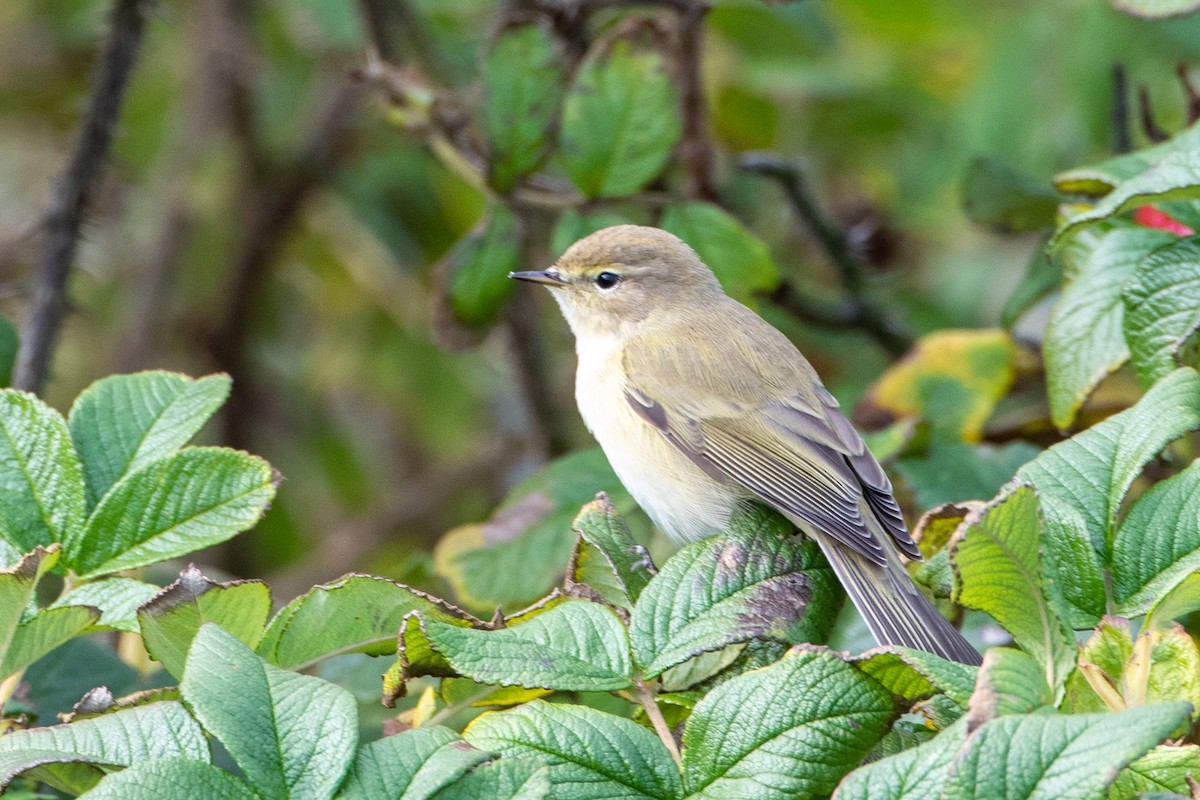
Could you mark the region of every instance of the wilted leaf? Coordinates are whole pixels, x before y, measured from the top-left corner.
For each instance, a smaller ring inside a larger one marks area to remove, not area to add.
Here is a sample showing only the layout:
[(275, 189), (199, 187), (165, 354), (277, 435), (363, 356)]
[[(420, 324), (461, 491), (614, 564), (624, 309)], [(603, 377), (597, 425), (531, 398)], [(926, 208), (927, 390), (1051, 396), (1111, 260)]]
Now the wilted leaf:
[(1181, 348), (1200, 326), (1200, 236), (1192, 236), (1159, 247), (1141, 260), (1134, 275), (1124, 288), (1123, 299), (1125, 308), (1124, 334), (1130, 350), (1133, 367), (1143, 385), (1148, 386), (1178, 367)]
[(999, 647), (987, 649), (968, 708), (968, 727), (973, 730), (999, 716), (1029, 713), (1045, 707), (1054, 707), (1056, 692), (1047, 684), (1044, 666), (1025, 652), (1010, 648)]
[(694, 249), (704, 263), (711, 268), (727, 293), (744, 302), (757, 293), (770, 291), (779, 284), (779, 272), (765, 243), (748, 230), (736, 219), (711, 203), (691, 202), (668, 207), (659, 224), (664, 229), (676, 235)]

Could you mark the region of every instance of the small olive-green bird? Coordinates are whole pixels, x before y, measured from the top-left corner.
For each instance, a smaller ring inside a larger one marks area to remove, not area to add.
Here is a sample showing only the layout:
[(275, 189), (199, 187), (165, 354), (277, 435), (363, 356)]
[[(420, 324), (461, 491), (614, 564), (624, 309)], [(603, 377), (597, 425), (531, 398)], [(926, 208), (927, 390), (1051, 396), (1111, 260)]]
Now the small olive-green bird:
[(510, 277), (549, 286), (576, 338), (578, 361), (576, 396), (581, 415), (625, 487), (658, 526), (677, 543), (696, 540), (724, 531), (737, 504), (754, 499), (772, 506), (818, 542), (848, 594), (879, 643), (904, 645), (965, 663), (979, 663), (981, 657), (915, 586), (899, 558), (921, 559), (893, 496), (890, 481), (810, 364), (783, 334), (724, 292), (714, 274), (684, 242), (661, 229), (624, 225), (601, 230), (577, 242), (545, 271), (515, 272)]

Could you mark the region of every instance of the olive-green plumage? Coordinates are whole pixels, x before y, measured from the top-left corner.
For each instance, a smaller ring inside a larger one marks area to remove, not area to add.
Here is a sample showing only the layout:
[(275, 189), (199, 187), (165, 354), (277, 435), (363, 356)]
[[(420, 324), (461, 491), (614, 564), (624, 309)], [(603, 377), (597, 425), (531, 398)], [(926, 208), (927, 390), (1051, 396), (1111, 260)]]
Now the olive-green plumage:
[(658, 526), (676, 541), (696, 540), (724, 530), (737, 503), (754, 498), (778, 509), (820, 544), (844, 587), (879, 642), (913, 647), (966, 663), (979, 663), (979, 655), (913, 585), (898, 556), (920, 559), (894, 499), (889, 479), (806, 360), (788, 339), (746, 307), (726, 295), (710, 269), (679, 238), (658, 229), (628, 225), (604, 229), (574, 244), (550, 270), (512, 274), (550, 287), (576, 337), (578, 358), (576, 397), (582, 415), (624, 485)]

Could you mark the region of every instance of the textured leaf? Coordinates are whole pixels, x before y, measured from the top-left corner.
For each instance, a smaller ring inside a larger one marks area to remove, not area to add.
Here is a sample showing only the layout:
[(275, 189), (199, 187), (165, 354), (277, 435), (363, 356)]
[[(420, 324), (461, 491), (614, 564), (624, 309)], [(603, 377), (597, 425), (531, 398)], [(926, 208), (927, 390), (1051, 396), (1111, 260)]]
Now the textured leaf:
[(557, 116), (564, 88), (564, 72), (556, 51), (555, 40), (548, 30), (538, 25), (525, 25), (509, 30), (499, 37), (484, 61), (482, 72), (484, 91), (482, 121), (488, 144), (488, 167), (490, 184), (501, 193), (507, 193), (527, 174), (537, 168), (547, 151), (547, 133)]
[(443, 788), (454, 784), (475, 766), (489, 759), (491, 755), (468, 744), (449, 728), (431, 727), (408, 730), (370, 743), (360, 749), (339, 797), (345, 800), (426, 800)]
[(98, 624), (118, 630), (139, 633), (137, 609), (161, 591), (161, 587), (129, 578), (111, 578), (83, 584), (57, 599), (51, 607), (87, 605), (98, 609), (101, 614)]
[(317, 586), (294, 600), (275, 615), (257, 648), (258, 653), (272, 663), (291, 669), (305, 669), (324, 657), (343, 653), (364, 652), (373, 655), (395, 654), (398, 635), (405, 617), (416, 610), (426, 619), (462, 620), (480, 625), (484, 624), (442, 601), (387, 579), (364, 575), (349, 575), (335, 582)]
[(749, 231), (735, 218), (711, 203), (691, 202), (668, 207), (659, 224), (664, 229), (674, 234), (691, 246), (715, 274), (728, 294), (744, 302), (760, 292), (767, 292), (777, 287), (780, 278), (778, 270), (765, 243)]
[(338, 787), (353, 758), (358, 741), (356, 702), (347, 691), (325, 681), (275, 668), (263, 662), (242, 642), (212, 623), (204, 624), (195, 638), (190, 649), (181, 686), (182, 695), (206, 730), (219, 739), (250, 782), (265, 799), (326, 798)]
[(228, 397), (231, 381), (227, 375), (217, 374), (194, 380), (181, 374), (158, 371), (149, 371), (134, 374), (109, 376), (94, 383), (76, 398), (69, 416), (70, 435), (83, 463), (89, 508), (94, 506), (105, 493), (124, 476), (172, 453), (189, 442)]
[(1060, 715), (1052, 714), (1017, 715), (998, 718), (976, 731), (956, 763), (944, 796), (945, 800), (972, 800), (983, 797), (1004, 800), (1088, 800), (1100, 798), (1121, 769), (1165, 739), (1187, 716), (1189, 708), (1184, 702), (1133, 709), (1115, 714)]
[(827, 796), (844, 774), (853, 769), (881, 738), (895, 714), (892, 698), (882, 686), (829, 651), (796, 648), (774, 665), (733, 678), (711, 691), (694, 709), (683, 732), (683, 783), (689, 797), (734, 800), (742, 798), (806, 798)]
[(1025, 652), (1010, 648), (999, 647), (987, 650), (980, 668), (976, 688), (970, 698), (968, 724), (973, 729), (999, 716), (1028, 713), (1046, 707), (1054, 707), (1055, 693), (1047, 683), (1044, 666)]
[(226, 540), (256, 524), (275, 494), (274, 476), (268, 462), (242, 452), (224, 448), (191, 447), (129, 474), (108, 492), (92, 514), (82, 535), (67, 542), (67, 563), (86, 578), (174, 558)]
[(188, 651), (194, 638), (204, 623), (213, 621), (249, 647), (254, 647), (262, 637), (271, 606), (270, 590), (262, 581), (235, 581), (218, 584), (205, 577), (193, 564), (180, 573), (180, 578), (165, 588), (138, 610), (137, 617), (148, 653), (176, 678), (182, 678)]
[(999, 330), (943, 330), (922, 337), (913, 350), (878, 380), (855, 410), (855, 418), (873, 430), (897, 418), (916, 417), (929, 422), (935, 439), (978, 441), (982, 435), (983, 426), (998, 401), (1006, 392), (1013, 378), (1013, 344), (1006, 332)]
[(16, 629), (28, 611), (36, 608), (36, 591), (41, 578), (57, 564), (61, 556), (61, 548), (57, 545), (52, 545), (48, 548), (36, 547), (33, 551), (21, 558), (14, 566), (0, 571), (0, 654), (6, 652), (10, 646)]
[(600, 591), (607, 600), (625, 608), (631, 608), (656, 571), (648, 551), (634, 540), (628, 528), (606, 496), (602, 492), (597, 498), (583, 507), (572, 526), (580, 537), (568, 574), (571, 581), (585, 584)]
[(591, 56), (581, 67), (566, 98), (560, 139), (563, 162), (574, 183), (587, 197), (614, 197), (632, 194), (658, 175), (665, 165), (681, 133), (676, 96), (658, 53), (634, 51), (626, 41), (617, 41), (608, 52)]
[(187, 797), (208, 800), (257, 800), (258, 796), (244, 783), (226, 771), (204, 762), (175, 759), (162, 759), (137, 763), (121, 771), (108, 775), (83, 797), (87, 800), (173, 800)]
[(1124, 288), (1124, 334), (1130, 350), (1133, 367), (1143, 385), (1148, 386), (1178, 367), (1181, 347), (1200, 326), (1200, 235), (1172, 242), (1155, 250), (1141, 260), (1134, 275)]
[(464, 732), (464, 737), (478, 748), (501, 753), (505, 758), (527, 758), (548, 766), (548, 776), (553, 788), (548, 797), (575, 800), (641, 799), (674, 800), (681, 794), (679, 772), (663, 744), (647, 729), (631, 721), (584, 706), (547, 704), (543, 701), (536, 701), (512, 710), (487, 713), (477, 718)]
[(691, 544), (672, 557), (641, 594), (629, 623), (635, 659), (649, 678), (696, 655), (753, 639), (772, 639), (788, 643), (819, 641), (827, 634), (839, 600), (832, 571), (814, 542), (791, 534), (791, 525), (773, 512), (757, 508), (731, 523), (732, 531)]
[(897, 646), (889, 646), (872, 649), (849, 660), (895, 695), (909, 703), (942, 692), (965, 709), (976, 682), (977, 668), (944, 659), (923, 651)]
[(992, 158), (976, 157), (969, 164), (963, 183), (963, 206), (968, 219), (1003, 233), (1028, 232), (1052, 226), (1061, 197), (1048, 185)]
[(1181, 473), (1154, 485), (1136, 501), (1122, 522), (1113, 542), (1113, 598), (1116, 602), (1116, 613), (1129, 617), (1138, 616), (1189, 574), (1200, 570), (1200, 459)]
[(1120, 773), (1112, 785), (1108, 795), (1109, 800), (1125, 800), (1141, 792), (1164, 791), (1189, 795), (1190, 791), (1187, 782), (1187, 775), (1200, 779), (1200, 746), (1189, 744), (1178, 746), (1159, 746), (1134, 761)]
[(530, 760), (505, 759), (477, 767), (461, 779), (434, 795), (433, 800), (545, 800), (552, 788), (548, 777), (549, 769)]
[(564, 690), (591, 691), (624, 689), (631, 685), (632, 669), (628, 638), (623, 624), (611, 610), (601, 604), (585, 601), (567, 601), (523, 622), (496, 631), (482, 631), (431, 620), (425, 621), (425, 630), (433, 647), (443, 654), (457, 672), (480, 682)]
[(966, 735), (966, 722), (965, 718), (926, 743), (859, 768), (847, 775), (833, 795), (833, 800), (930, 800), (943, 797), (942, 792), (955, 756), (964, 743)]
[(176, 757), (205, 762), (211, 758), (202, 730), (178, 702), (160, 702), (74, 723), (12, 732), (0, 738), (0, 786), (6, 786), (15, 775), (40, 766), (42, 780), (53, 779), (57, 769), (48, 765), (63, 764), (66, 774), (80, 777), (89, 786), (104, 774), (96, 768), (79, 769), (78, 765), (128, 766), (153, 759)]
[(91, 606), (72, 606), (41, 610), (13, 630), (9, 642), (0, 659), (0, 675), (10, 675), (30, 665), (73, 637), (94, 626), (100, 618), (100, 612)]
[(1191, 612), (1200, 609), (1200, 571), (1187, 576), (1158, 600), (1147, 615), (1144, 625), (1146, 629), (1165, 627), (1173, 620), (1178, 619)]
[(1056, 175), (1053, 180), (1054, 185), (1059, 191), (1070, 194), (1082, 194), (1092, 196), (1103, 196), (1125, 181), (1145, 173), (1149, 168), (1172, 152), (1193, 148), (1200, 142), (1200, 126), (1193, 125), (1165, 142), (1116, 156), (1098, 164), (1075, 168)]
[(449, 268), (452, 273), (449, 290), (451, 307), (457, 320), (470, 327), (483, 327), (494, 321), (513, 290), (513, 281), (508, 278), (509, 272), (519, 269), (517, 219), (501, 205), (495, 203), (490, 210), (486, 221), (481, 228), (468, 234), (454, 249), (448, 257)]
[(0, 535), (25, 553), (37, 546), (66, 541), (82, 529), (86, 516), (83, 471), (70, 439), (65, 421), (59, 414), (32, 395), (12, 390), (1, 390), (0, 396)]
[(1153, 250), (1175, 238), (1172, 234), (1141, 227), (1119, 227), (1080, 240), (1080, 252), (1047, 324), (1044, 354), (1052, 420), (1059, 429), (1068, 429), (1082, 404), (1101, 380), (1123, 364), (1129, 357), (1123, 326), (1125, 305), (1120, 292), (1144, 257)]
[(1015, 485), (983, 508), (972, 512), (955, 534), (949, 546), (950, 559), (955, 571), (953, 601), (989, 613), (1012, 634), (1017, 643), (1042, 664), (1047, 684), (1056, 690), (1062, 686), (1074, 663), (1074, 637), (1059, 618), (1053, 603), (1045, 594), (1039, 556), (1040, 530), (1037, 497), (1028, 486)]

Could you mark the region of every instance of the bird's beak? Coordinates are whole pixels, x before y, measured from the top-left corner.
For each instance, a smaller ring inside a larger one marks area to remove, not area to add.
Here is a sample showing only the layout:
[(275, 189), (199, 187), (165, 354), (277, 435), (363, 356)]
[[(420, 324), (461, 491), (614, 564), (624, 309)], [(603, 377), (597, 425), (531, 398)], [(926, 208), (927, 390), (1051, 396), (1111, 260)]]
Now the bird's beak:
[(509, 272), (508, 278), (543, 284), (553, 287), (559, 287), (566, 286), (568, 282), (564, 280), (556, 269), (551, 268), (546, 270), (536, 271), (531, 271)]

